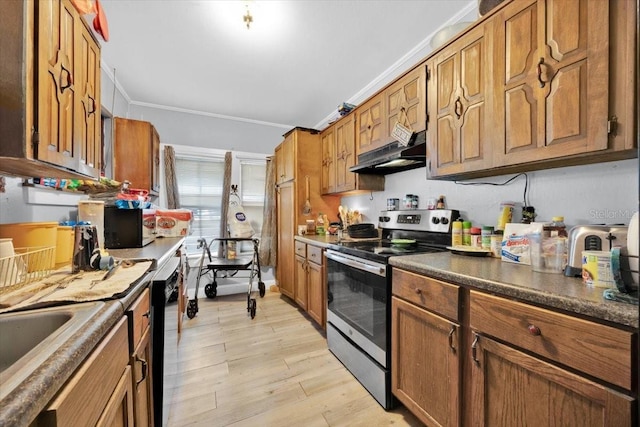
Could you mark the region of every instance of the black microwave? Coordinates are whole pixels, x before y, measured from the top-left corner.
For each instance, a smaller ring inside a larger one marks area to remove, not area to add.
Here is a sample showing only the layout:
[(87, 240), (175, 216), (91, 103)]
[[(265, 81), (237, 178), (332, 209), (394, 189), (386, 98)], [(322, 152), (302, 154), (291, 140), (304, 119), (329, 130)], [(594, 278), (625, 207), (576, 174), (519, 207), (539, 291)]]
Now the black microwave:
[(112, 206), (106, 206), (104, 214), (104, 231), (105, 239), (104, 246), (109, 249), (132, 248), (140, 248), (150, 243), (154, 240), (156, 235), (155, 230), (156, 222), (154, 209), (122, 209)]

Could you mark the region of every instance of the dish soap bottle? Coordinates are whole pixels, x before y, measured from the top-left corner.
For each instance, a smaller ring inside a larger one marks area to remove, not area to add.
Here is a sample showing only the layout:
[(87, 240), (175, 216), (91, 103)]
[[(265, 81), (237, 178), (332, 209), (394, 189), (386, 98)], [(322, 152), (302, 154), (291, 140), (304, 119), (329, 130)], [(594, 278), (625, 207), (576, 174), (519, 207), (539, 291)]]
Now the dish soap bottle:
[(325, 226), (324, 217), (322, 213), (319, 213), (318, 217), (316, 221), (316, 227), (315, 232), (316, 230), (316, 235), (324, 235), (325, 233)]

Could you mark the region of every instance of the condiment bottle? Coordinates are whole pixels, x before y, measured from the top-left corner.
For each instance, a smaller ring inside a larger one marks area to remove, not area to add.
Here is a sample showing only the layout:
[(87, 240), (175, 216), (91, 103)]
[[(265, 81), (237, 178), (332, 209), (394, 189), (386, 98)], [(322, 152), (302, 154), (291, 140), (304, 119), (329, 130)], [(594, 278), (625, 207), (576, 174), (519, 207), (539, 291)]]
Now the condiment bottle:
[(462, 233), (462, 228), (463, 224), (462, 221), (454, 221), (452, 224), (452, 246), (460, 246), (463, 244)]
[(543, 233), (544, 237), (569, 237), (564, 222), (564, 216), (556, 216), (552, 218), (552, 222), (550, 223), (544, 224), (543, 229)]
[(490, 249), (491, 247), (491, 236), (494, 232), (494, 227), (492, 226), (482, 226), (482, 232), (481, 230), (482, 240), (482, 248), (486, 249)]
[(471, 227), (470, 230), (470, 234), (471, 246), (477, 248), (481, 248), (482, 246), (481, 233), (481, 228), (479, 227)]
[(315, 231), (317, 235), (324, 235), (325, 233), (325, 227), (323, 215), (322, 213), (319, 213), (318, 217), (316, 221)]
[(470, 232), (471, 226), (472, 225), (470, 221), (463, 221), (462, 226), (462, 244), (468, 246), (472, 245), (471, 244), (471, 236)]
[(494, 230), (493, 234), (491, 236), (491, 248), (492, 256), (497, 258), (501, 258), (502, 243), (503, 237), (503, 231), (501, 230)]

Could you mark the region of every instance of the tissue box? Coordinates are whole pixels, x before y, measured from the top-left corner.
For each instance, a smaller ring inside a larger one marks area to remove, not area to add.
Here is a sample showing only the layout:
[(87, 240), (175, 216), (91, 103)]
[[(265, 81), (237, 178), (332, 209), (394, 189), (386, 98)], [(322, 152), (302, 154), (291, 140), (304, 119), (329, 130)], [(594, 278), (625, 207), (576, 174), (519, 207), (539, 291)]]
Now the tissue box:
[(166, 210), (156, 209), (156, 235), (159, 237), (183, 237), (189, 235), (190, 226), (192, 218), (192, 211), (185, 209), (180, 209)]

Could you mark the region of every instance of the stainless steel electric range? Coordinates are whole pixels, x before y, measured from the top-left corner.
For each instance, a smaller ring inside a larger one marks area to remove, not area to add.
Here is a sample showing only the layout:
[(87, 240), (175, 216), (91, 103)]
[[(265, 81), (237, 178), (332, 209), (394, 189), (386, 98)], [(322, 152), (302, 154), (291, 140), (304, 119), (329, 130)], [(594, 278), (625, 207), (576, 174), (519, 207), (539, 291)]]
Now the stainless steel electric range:
[(459, 218), (459, 212), (454, 210), (381, 211), (377, 226), (382, 230), (380, 240), (347, 240), (334, 244), (330, 244), (325, 252), (327, 259), (328, 300), (327, 317), (327, 335), (328, 347), (332, 352), (386, 410), (394, 407), (394, 401), (391, 391), (391, 276), (390, 257), (394, 256), (445, 251), (447, 246), (451, 244), (451, 222)]

